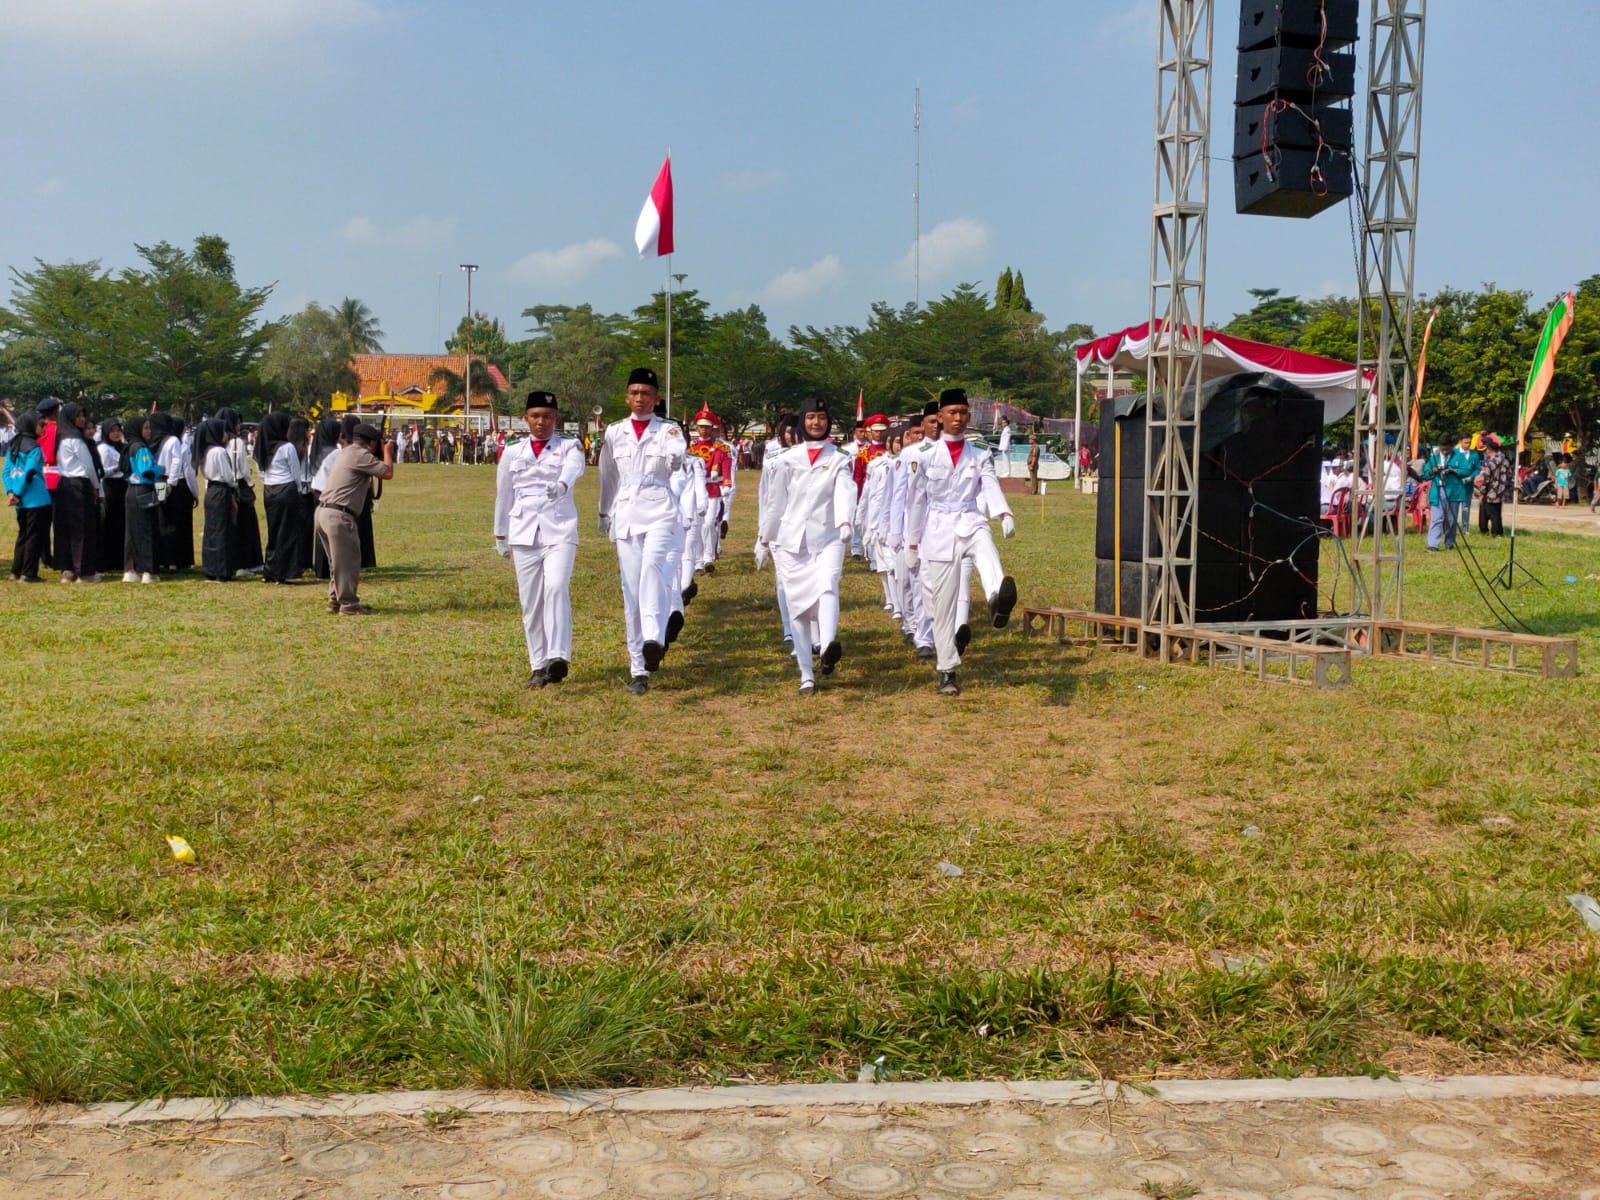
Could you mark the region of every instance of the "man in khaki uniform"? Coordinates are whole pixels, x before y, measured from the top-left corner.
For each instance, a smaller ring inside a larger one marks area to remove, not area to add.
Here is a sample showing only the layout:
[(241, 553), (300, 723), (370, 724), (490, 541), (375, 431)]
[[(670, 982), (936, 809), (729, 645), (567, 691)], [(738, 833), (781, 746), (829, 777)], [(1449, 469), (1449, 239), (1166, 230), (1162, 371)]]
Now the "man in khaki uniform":
[[(361, 550), (357, 519), (364, 507), (372, 479), (390, 480), (394, 474), (394, 445), (383, 441), (380, 431), (364, 422), (354, 427), (351, 443), (339, 451), (329, 467), (315, 517), (316, 536), (328, 559), (330, 571), (328, 611), (345, 615), (365, 615), (374, 611), (359, 601), (358, 590), (361, 565)], [(382, 460), (373, 453), (381, 446)]]

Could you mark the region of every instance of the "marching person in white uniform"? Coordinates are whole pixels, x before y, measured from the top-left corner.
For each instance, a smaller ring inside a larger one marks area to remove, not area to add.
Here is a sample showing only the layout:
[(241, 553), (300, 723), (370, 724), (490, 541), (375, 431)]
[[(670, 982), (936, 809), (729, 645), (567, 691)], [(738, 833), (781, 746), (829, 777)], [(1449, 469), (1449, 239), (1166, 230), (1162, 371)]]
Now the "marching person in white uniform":
[(992, 454), (966, 442), (965, 435), (971, 415), (964, 389), (952, 387), (940, 394), (938, 416), (944, 431), (922, 456), (921, 467), (909, 480), (904, 538), (915, 561), (920, 561), (925, 603), (932, 614), (940, 694), (959, 695), (956, 671), (961, 661), (956, 639), (959, 594), (964, 577), (963, 562), (970, 560), (980, 577), (994, 627), (1005, 628), (1017, 598), (1014, 580), (1004, 573), (987, 521), (998, 517), (1006, 539), (1015, 533), (1015, 523), (997, 481)]
[(675, 480), (680, 510), (680, 535), (681, 549), (678, 556), (678, 578), (679, 592), (677, 610), (682, 612), (698, 593), (698, 585), (694, 578), (702, 557), (702, 524), (710, 504), (704, 462), (690, 453)]
[(780, 455), (767, 485), (760, 520), (760, 540), (755, 551), (759, 568), (770, 552), (788, 603), (802, 696), (811, 696), (815, 689), (812, 660), (812, 646), (822, 645), (821, 672), (830, 675), (843, 654), (838, 637), (840, 580), (854, 512), (855, 494), (851, 460), (827, 440), (832, 423), (824, 402), (813, 398), (802, 402), (799, 413), (802, 442)]
[(527, 686), (539, 688), (567, 677), (572, 651), (572, 623), (570, 584), (578, 542), (578, 518), (573, 496), (573, 486), (586, 469), (582, 446), (577, 440), (554, 434), (559, 414), (554, 394), (535, 390), (527, 398), (524, 417), (530, 437), (505, 450), (497, 467), (494, 531), (498, 553), (510, 557), (515, 568), (531, 674)]
[(667, 629), (678, 584), (672, 556), (679, 529), (680, 507), (672, 486), (673, 476), (682, 468), (687, 447), (680, 427), (654, 414), (659, 395), (656, 372), (649, 368), (636, 368), (629, 376), (626, 398), (631, 417), (606, 428), (600, 456), (600, 528), (616, 545), (623, 596), (630, 667), (629, 691), (638, 696), (648, 691), (649, 674), (659, 667), (667, 647)]
[(925, 601), (920, 562), (905, 540), (906, 509), (911, 479), (924, 468), (925, 455), (939, 434), (938, 401), (933, 399), (925, 405), (920, 422), (908, 428), (897, 464), (896, 488), (892, 498), (891, 530), (897, 549), (897, 569), (901, 575), (901, 585), (905, 600), (902, 627), (908, 644), (914, 645), (917, 659), (931, 661), (936, 657), (931, 613)]
[[(761, 477), (758, 486), (758, 520), (766, 511), (769, 483), (779, 469), (780, 458), (797, 443), (798, 418), (786, 412), (779, 418), (777, 434), (767, 442), (761, 465)], [(775, 570), (775, 593), (785, 647), (791, 653), (795, 644), (790, 613), (781, 575)], [(757, 554), (758, 570), (763, 562), (758, 529), (757, 540)]]

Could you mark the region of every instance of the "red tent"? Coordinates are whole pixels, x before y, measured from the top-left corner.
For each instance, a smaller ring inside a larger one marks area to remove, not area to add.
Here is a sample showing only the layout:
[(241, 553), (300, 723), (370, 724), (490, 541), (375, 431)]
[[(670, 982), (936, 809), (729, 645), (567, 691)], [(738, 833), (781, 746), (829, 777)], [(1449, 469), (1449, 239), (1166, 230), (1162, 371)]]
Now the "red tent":
[[(1358, 395), (1360, 374), (1355, 366), (1340, 361), (1206, 330), (1203, 336), (1202, 379), (1245, 371), (1269, 371), (1295, 384), (1323, 400), (1325, 425), (1338, 420), (1352, 411)], [(1108, 366), (1144, 375), (1151, 351), (1150, 324), (1146, 322), (1082, 345), (1077, 350), (1077, 372), (1080, 378), (1094, 366)], [(1156, 339), (1155, 354), (1165, 353), (1167, 340), (1164, 334)]]

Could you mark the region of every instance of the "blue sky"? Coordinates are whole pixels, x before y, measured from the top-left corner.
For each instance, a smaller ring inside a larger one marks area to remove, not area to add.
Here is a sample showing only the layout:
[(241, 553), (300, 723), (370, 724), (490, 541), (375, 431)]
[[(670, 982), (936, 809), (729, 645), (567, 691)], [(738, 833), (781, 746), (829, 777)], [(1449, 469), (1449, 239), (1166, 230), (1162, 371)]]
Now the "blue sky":
[[(435, 3), (423, 0), (8, 0), (0, 8), (0, 63), (9, 98), (0, 133), (9, 182), (0, 194), (0, 264), (92, 259), (127, 266), (135, 244), (217, 233), (231, 241), (242, 282), (276, 282), (271, 315), (352, 294), (374, 308), (391, 351), (435, 350), (466, 307), (460, 262), (478, 262), (473, 301), (519, 335), (531, 304), (591, 302), (603, 310), (630, 310), (662, 283), (664, 263), (637, 259), (632, 226), (666, 148), (674, 153), (679, 271), (716, 310), (759, 303), (780, 336), (790, 324), (860, 323), (872, 301), (912, 298), (912, 89), (922, 87), (922, 299), (969, 279), (989, 288), (1003, 266), (1017, 267), (1051, 327), (1083, 320), (1102, 332), (1144, 320), (1149, 259), (1156, 3), (762, 3)], [(1600, 8), (1591, 1), (1434, 0), (1427, 22), (1417, 278), (1421, 290), (1495, 282), (1546, 298), (1600, 269), (1588, 58), (1600, 32)], [(1207, 318), (1216, 324), (1249, 304), (1246, 288), (1271, 285), (1304, 296), (1355, 292), (1355, 264), (1343, 206), (1307, 223), (1235, 216), (1229, 162), (1236, 5), (1218, 0)]]

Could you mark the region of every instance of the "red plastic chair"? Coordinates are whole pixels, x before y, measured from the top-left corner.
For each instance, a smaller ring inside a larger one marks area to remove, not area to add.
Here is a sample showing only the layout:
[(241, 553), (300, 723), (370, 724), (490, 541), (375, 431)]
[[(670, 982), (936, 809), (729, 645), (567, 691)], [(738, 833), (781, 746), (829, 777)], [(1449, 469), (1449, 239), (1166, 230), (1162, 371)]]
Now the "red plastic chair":
[(1413, 533), (1426, 533), (1430, 520), (1429, 504), (1428, 499), (1429, 487), (1425, 485), (1417, 488), (1412, 498), (1410, 510), (1412, 519)]
[(1346, 538), (1350, 536), (1352, 528), (1351, 497), (1349, 488), (1338, 488), (1332, 493), (1329, 506), (1329, 518), (1331, 531), (1336, 537)]

